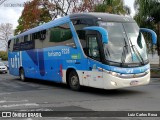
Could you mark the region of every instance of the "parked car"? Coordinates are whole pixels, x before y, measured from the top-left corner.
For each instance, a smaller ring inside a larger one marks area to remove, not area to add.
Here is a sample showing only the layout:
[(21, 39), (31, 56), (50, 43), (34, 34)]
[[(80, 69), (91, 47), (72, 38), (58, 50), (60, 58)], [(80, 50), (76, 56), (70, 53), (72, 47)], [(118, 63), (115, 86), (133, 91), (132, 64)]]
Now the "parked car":
[(3, 61), (3, 62), (9, 71), (9, 68), (8, 61)]
[(7, 68), (3, 62), (0, 62), (0, 73), (7, 73)]

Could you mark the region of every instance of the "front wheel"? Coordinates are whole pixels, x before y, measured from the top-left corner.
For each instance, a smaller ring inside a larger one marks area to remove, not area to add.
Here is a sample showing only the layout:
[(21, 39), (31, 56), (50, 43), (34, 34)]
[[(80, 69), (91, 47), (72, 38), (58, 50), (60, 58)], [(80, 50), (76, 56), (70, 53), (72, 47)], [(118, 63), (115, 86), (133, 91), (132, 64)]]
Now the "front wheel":
[(76, 91), (80, 90), (80, 85), (78, 75), (76, 72), (77, 71), (71, 71), (69, 75), (69, 85), (71, 89)]
[(26, 81), (25, 74), (23, 69), (21, 69), (19, 74), (20, 76), (20, 80), (24, 82)]

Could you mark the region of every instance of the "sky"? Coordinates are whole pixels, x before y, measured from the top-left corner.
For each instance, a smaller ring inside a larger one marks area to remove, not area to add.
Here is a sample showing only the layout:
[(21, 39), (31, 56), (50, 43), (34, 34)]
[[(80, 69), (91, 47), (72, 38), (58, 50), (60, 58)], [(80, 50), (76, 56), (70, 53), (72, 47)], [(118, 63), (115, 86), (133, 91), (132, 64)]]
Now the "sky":
[[(19, 18), (21, 15), (21, 13), (23, 9), (23, 3), (29, 0), (13, 0), (15, 1), (11, 0), (0, 0), (0, 24), (3, 23), (9, 23), (13, 24), (13, 29), (15, 29), (18, 24), (18, 22), (17, 22)], [(126, 5), (130, 7), (131, 9), (131, 16), (134, 16), (135, 13), (133, 5), (134, 1), (135, 0), (124, 0), (125, 4)]]

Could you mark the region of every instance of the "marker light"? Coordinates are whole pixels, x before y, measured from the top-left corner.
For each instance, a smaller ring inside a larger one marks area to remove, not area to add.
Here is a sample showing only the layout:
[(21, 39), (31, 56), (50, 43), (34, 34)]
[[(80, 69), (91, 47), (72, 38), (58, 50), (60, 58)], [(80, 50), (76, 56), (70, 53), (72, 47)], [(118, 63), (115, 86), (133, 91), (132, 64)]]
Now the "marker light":
[(121, 74), (114, 72), (110, 72), (111, 75), (115, 76), (119, 76)]
[(120, 76), (120, 73), (113, 72), (106, 70), (103, 69), (104, 72), (112, 75), (113, 76), (118, 76), (116, 77)]

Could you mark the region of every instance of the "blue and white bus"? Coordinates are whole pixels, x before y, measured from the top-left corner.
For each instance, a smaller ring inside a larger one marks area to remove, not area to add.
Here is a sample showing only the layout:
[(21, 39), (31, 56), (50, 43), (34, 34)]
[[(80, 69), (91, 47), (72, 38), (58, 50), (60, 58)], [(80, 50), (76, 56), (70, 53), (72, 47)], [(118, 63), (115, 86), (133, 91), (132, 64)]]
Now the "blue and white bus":
[(67, 84), (74, 90), (79, 90), (81, 86), (88, 86), (96, 88), (107, 89), (116, 89), (126, 87), (144, 85), (148, 84), (150, 80), (150, 67), (148, 58), (146, 44), (142, 32), (146, 32), (150, 33), (152, 40), (153, 44), (156, 44), (156, 36), (155, 32), (149, 29), (139, 28), (137, 24), (133, 19), (129, 17), (109, 14), (103, 13), (82, 13), (80, 14), (75, 14), (71, 15), (52, 21), (29, 30), (18, 35), (9, 40), (8, 45), (9, 73), (13, 75), (20, 76), (21, 81), (25, 81), (27, 77), (28, 78), (32, 78), (57, 82)]

